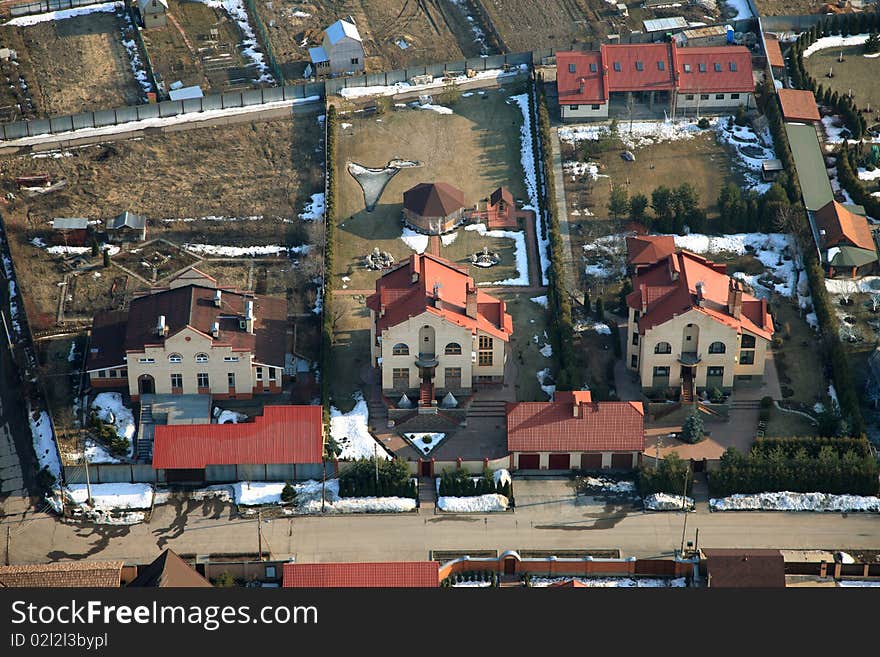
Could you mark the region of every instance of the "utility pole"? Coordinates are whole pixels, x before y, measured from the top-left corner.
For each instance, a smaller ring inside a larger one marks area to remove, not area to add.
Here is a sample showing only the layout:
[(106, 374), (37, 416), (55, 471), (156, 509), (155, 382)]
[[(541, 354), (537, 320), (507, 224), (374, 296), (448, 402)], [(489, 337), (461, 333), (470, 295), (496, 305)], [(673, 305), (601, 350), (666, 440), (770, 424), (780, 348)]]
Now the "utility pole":
[(377, 449), (377, 445), (374, 441), (373, 449), (374, 453), (375, 475), (375, 480), (377, 488), (379, 479), (378, 474), (378, 462)]
[(89, 465), (87, 457), (85, 451), (85, 446), (84, 444), (83, 459), (85, 467), (85, 474), (87, 490), (87, 504), (91, 506), (93, 503), (90, 484)]
[(8, 347), (12, 355), (13, 347), (9, 330), (4, 311), (0, 311), (0, 317), (2, 317), (3, 326), (4, 326), (5, 335)]
[(262, 508), (258, 509), (258, 514), (257, 518), (258, 522), (258, 558), (261, 562), (263, 560), (262, 553)]
[(5, 561), (5, 565), (8, 566), (10, 565), (10, 552), (11, 532), (11, 528), (7, 525), (6, 534), (6, 538)]
[(683, 557), (688, 511), (686, 505), (686, 499), (687, 487), (690, 471), (690, 463), (688, 463), (685, 474), (682, 501), (682, 508), (684, 515), (684, 519), (680, 550), (680, 556)]

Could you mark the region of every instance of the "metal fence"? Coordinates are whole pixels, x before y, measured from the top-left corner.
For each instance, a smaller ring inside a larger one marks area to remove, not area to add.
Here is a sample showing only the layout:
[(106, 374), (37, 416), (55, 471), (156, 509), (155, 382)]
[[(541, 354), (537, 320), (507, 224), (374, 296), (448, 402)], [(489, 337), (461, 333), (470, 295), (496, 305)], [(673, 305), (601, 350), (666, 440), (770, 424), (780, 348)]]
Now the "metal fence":
[(10, 14), (14, 17), (29, 15), (74, 8), (101, 3), (107, 0), (37, 0), (35, 1), (11, 6), (9, 9)]
[(138, 26), (139, 12), (135, 11), (134, 5), (127, 5), (125, 10), (131, 23), (134, 39), (139, 51), (143, 65), (155, 92), (159, 93), (159, 88), (151, 58)]
[(23, 121), (0, 125), (0, 139), (11, 140), (35, 136), (63, 133), (88, 128), (101, 128), (150, 119), (155, 119), (227, 109), (254, 106), (282, 101), (298, 100), (302, 101), (315, 96), (315, 102), (324, 99), (324, 83), (309, 83), (302, 85), (266, 88), (210, 95), (200, 98), (123, 107), (39, 120)]
[(255, 27), (269, 67), (278, 82), (283, 84), (286, 80), (272, 48), (265, 25), (257, 10), (254, 0), (245, 0), (246, 8), (250, 18), (251, 22)]
[(808, 29), (814, 25), (820, 23), (827, 17), (826, 14), (817, 14), (813, 15), (793, 16), (767, 16), (761, 17), (761, 23), (764, 30), (775, 32), (795, 31), (800, 32)]

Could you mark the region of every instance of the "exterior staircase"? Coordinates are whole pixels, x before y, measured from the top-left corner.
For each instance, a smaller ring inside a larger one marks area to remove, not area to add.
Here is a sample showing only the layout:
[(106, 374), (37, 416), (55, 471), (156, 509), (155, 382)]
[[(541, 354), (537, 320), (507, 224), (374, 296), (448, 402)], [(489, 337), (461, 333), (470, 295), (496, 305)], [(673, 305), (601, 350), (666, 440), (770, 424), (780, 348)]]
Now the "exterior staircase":
[(682, 378), (681, 395), (680, 400), (682, 404), (691, 404), (694, 400), (694, 386), (693, 377), (690, 368), (683, 368)]
[(139, 428), (136, 447), (136, 455), (138, 459), (147, 462), (152, 461), (155, 420), (152, 413), (152, 405), (148, 403), (142, 403), (140, 407), (139, 424)]
[(436, 504), (436, 491), (434, 478), (426, 477), (419, 478), (419, 508), (420, 512), (434, 513)]
[(420, 386), (419, 390), (418, 411), (419, 414), (436, 414), (438, 411), (438, 405), (434, 395), (434, 384), (430, 381), (423, 381)]
[(489, 417), (502, 418), (506, 417), (506, 401), (502, 400), (484, 400), (474, 399), (469, 405), (467, 409), (467, 417)]

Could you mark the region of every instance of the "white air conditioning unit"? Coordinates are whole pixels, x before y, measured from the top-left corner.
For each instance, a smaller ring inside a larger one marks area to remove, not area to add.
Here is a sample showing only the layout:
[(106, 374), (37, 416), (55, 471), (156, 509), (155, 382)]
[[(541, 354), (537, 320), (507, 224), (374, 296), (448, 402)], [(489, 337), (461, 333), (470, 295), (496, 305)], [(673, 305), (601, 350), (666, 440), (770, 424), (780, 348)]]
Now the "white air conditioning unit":
[(477, 361), (477, 352), (472, 351), (471, 355), (471, 359), (472, 363), (476, 363)]

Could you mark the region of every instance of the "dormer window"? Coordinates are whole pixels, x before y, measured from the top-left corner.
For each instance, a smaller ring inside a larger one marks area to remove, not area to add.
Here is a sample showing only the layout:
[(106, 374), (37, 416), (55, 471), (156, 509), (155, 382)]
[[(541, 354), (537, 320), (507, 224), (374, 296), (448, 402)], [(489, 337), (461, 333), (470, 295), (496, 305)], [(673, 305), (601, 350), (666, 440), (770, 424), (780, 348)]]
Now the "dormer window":
[(619, 62), (615, 62), (614, 61), (613, 66), (614, 71), (619, 72), (622, 70), (621, 67), (621, 63)]
[(663, 71), (665, 70), (665, 62), (661, 60), (657, 60), (657, 66), (658, 70)]
[(573, 74), (576, 73), (576, 64), (574, 63), (569, 63), (568, 68), (569, 73)]
[(643, 71), (644, 69), (644, 65), (642, 61), (636, 61), (635, 63), (635, 67), (637, 71)]
[(685, 63), (683, 66), (683, 69), (685, 73), (689, 73), (691, 72), (691, 68), (690, 64)]
[(714, 65), (714, 69), (716, 72), (720, 72), (722, 71), (722, 67), (721, 64), (716, 62)]
[(731, 72), (736, 72), (737, 70), (737, 66), (735, 62), (730, 62), (729, 64), (729, 68)]
[(699, 71), (701, 72), (705, 72), (707, 71), (707, 67), (705, 63), (699, 63)]
[(598, 70), (597, 64), (595, 62), (591, 62), (593, 63), (590, 63), (590, 71), (594, 73), (596, 73)]

